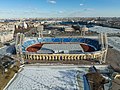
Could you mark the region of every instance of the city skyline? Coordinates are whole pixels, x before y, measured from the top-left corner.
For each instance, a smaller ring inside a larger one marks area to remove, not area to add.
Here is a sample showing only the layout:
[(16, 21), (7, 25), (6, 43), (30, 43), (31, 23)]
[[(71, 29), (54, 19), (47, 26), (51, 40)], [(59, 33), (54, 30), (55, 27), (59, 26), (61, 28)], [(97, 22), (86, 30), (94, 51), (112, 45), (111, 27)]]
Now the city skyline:
[(120, 7), (119, 5), (120, 1), (118, 0), (1, 0), (0, 5), (0, 18), (31, 18), (50, 17), (119, 17), (120, 15), (120, 10), (119, 12)]

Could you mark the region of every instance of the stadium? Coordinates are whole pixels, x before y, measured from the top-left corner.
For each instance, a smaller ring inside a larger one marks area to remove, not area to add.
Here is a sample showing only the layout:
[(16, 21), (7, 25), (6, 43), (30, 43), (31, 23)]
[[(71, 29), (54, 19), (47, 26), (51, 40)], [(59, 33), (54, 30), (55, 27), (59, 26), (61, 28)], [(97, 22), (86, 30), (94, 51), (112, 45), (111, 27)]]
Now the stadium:
[(105, 63), (105, 61), (107, 50), (107, 38), (105, 34), (100, 34), (99, 36), (95, 37), (61, 37), (35, 37), (29, 38), (31, 37), (24, 37), (23, 39), (23, 35), (19, 34), (17, 36), (18, 38), (16, 44), (17, 53), (23, 56), (21, 56), (23, 60), (31, 62), (31, 61), (46, 62), (76, 62), (82, 60), (91, 60), (96, 61), (96, 60), (102, 63)]
[[(107, 40), (107, 36), (105, 33), (101, 33), (97, 36), (67, 36), (45, 37), (41, 36), (37, 37), (25, 37), (25, 35), (20, 33), (18, 33), (16, 37), (16, 52), (20, 60), (24, 67), (22, 67), (21, 71), (20, 71), (15, 79), (11, 84), (5, 88), (9, 90), (13, 89), (14, 90), (22, 88), (22, 90), (28, 89), (33, 90), (33, 89), (52, 90), (57, 90), (55, 89), (64, 90), (97, 90), (97, 89), (99, 85), (100, 90), (104, 90), (102, 89), (105, 88), (105, 90), (108, 90), (111, 83), (111, 82), (105, 83), (108, 81), (110, 81), (108, 76), (109, 70), (108, 71), (109, 67), (108, 65), (97, 65), (92, 62), (94, 62), (98, 64), (101, 63), (99, 64), (105, 63), (108, 45)], [(87, 64), (89, 65), (85, 64), (80, 63), (85, 61), (89, 61), (91, 63)], [(104, 85), (103, 87), (101, 83), (105, 84)], [(29, 63), (31, 64), (26, 64)], [(106, 76), (103, 75), (105, 74)]]

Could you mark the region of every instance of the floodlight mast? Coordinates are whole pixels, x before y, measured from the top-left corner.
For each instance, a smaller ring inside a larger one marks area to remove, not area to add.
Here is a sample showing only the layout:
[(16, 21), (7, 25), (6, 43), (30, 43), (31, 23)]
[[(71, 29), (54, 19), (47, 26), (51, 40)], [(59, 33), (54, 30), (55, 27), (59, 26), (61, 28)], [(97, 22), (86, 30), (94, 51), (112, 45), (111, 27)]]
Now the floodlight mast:
[(17, 57), (19, 57), (22, 65), (23, 63), (24, 65), (24, 60), (23, 55), (22, 46), (24, 38), (24, 34), (20, 33), (18, 33), (16, 37), (16, 46), (15, 44), (16, 47)]
[(100, 62), (101, 64), (106, 62), (106, 59), (108, 47), (108, 41), (107, 34), (105, 33), (100, 33), (98, 37), (99, 39), (99, 44), (101, 47), (101, 57)]

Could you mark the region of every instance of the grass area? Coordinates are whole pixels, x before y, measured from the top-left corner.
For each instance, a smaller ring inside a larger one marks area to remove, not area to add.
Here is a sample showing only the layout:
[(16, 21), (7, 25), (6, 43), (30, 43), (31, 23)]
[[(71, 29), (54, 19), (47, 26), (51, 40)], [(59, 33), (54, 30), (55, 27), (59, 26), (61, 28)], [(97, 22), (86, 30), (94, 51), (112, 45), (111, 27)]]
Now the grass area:
[(6, 73), (5, 71), (4, 76), (1, 71), (0, 73), (0, 90), (3, 90), (4, 88), (14, 75), (16, 72), (17, 74), (17, 72), (19, 69), (19, 64), (20, 66), (19, 62), (16, 62), (16, 65), (12, 68), (10, 68)]

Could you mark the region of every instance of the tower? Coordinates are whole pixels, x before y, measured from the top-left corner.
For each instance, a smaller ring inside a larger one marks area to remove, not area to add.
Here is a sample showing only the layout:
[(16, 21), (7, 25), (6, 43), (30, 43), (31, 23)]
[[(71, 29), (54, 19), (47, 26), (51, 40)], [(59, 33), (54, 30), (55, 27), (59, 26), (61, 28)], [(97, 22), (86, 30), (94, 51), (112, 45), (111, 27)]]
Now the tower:
[(99, 36), (98, 40), (99, 38), (99, 44), (101, 47), (101, 58), (100, 63), (105, 63), (106, 62), (106, 58), (108, 47), (108, 43), (107, 34), (105, 33), (100, 33)]
[(39, 25), (37, 28), (38, 34), (39, 32), (39, 37), (43, 37), (43, 25)]

